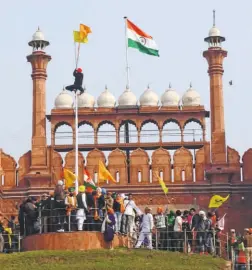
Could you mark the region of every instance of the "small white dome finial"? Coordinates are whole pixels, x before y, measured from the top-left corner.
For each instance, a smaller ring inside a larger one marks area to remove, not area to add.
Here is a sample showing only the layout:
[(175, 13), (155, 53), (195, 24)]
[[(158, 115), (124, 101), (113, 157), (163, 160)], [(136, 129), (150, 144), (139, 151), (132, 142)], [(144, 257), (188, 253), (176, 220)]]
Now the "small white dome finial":
[(154, 91), (150, 89), (150, 82), (147, 86), (147, 88), (144, 92), (140, 97), (139, 101), (141, 106), (158, 106), (159, 101), (159, 97), (158, 96)]
[(78, 107), (85, 108), (93, 108), (95, 104), (95, 99), (92, 95), (87, 92), (86, 87), (84, 84), (84, 92), (80, 95), (78, 97)]
[(58, 109), (69, 109), (73, 108), (73, 104), (74, 104), (72, 96), (68, 94), (67, 90), (66, 92), (64, 85), (63, 88), (63, 89), (61, 93), (56, 97), (55, 102), (55, 108)]
[(136, 106), (137, 104), (137, 99), (134, 93), (130, 90), (128, 85), (126, 85), (126, 88), (124, 92), (122, 93), (118, 99), (118, 104), (119, 108), (121, 106)]
[(161, 101), (162, 107), (172, 107), (177, 106), (179, 105), (180, 97), (176, 91), (177, 90), (172, 89), (172, 86), (170, 82), (169, 84), (169, 88), (165, 91), (161, 97)]
[(199, 93), (195, 91), (192, 87), (192, 83), (190, 83), (190, 87), (184, 94), (182, 98), (182, 102), (183, 106), (200, 106), (201, 100), (200, 102), (200, 97)]
[(107, 85), (105, 85), (105, 89), (100, 95), (97, 100), (97, 103), (98, 107), (103, 107), (110, 108), (115, 107), (116, 102), (115, 98), (109, 91)]

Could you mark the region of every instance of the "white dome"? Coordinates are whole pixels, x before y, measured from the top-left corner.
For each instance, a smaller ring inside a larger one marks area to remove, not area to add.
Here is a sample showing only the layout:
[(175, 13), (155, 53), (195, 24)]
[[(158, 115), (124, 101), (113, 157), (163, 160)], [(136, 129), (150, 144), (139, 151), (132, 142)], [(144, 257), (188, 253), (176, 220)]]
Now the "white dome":
[(106, 86), (105, 89), (98, 98), (97, 101), (98, 108), (99, 107), (103, 107), (110, 108), (115, 107), (116, 103), (116, 101), (115, 97), (111, 94), (107, 88)]
[(169, 86), (169, 90), (168, 88), (163, 94), (161, 98), (162, 107), (163, 106), (177, 106), (179, 105), (180, 97), (176, 91)]
[(199, 106), (200, 104), (200, 97), (199, 93), (194, 90), (190, 84), (190, 87), (184, 94), (182, 98), (182, 102), (183, 106)]
[(141, 96), (139, 102), (140, 100), (140, 105), (143, 106), (158, 106), (159, 98), (157, 94), (152, 90), (151, 90), (148, 85), (148, 87)]
[(121, 95), (118, 100), (118, 105), (121, 106), (133, 106), (137, 105), (137, 99), (133, 92), (130, 89), (126, 88), (126, 89)]
[(55, 108), (58, 109), (73, 108), (74, 100), (73, 102), (73, 97), (69, 94), (68, 93), (66, 90), (64, 90), (56, 97), (55, 102)]
[(221, 36), (220, 30), (214, 26), (209, 30), (209, 37), (212, 37)]
[(45, 39), (44, 35), (42, 31), (40, 31), (39, 27), (38, 30), (33, 34), (32, 39), (34, 41), (44, 41)]
[(78, 97), (78, 107), (91, 108), (93, 108), (95, 104), (95, 100), (93, 96), (91, 94), (87, 93), (86, 89), (84, 89), (84, 92), (80, 95)]

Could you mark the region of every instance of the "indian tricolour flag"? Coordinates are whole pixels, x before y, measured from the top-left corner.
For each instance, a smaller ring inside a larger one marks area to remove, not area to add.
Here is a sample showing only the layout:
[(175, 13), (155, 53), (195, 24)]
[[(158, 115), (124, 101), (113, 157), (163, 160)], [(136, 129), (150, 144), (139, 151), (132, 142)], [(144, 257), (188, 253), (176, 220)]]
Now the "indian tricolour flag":
[(127, 33), (128, 43), (128, 47), (131, 47), (137, 49), (141, 52), (147, 54), (157, 56), (159, 56), (159, 51), (156, 43), (151, 36), (146, 33), (127, 19), (126, 21), (127, 25)]

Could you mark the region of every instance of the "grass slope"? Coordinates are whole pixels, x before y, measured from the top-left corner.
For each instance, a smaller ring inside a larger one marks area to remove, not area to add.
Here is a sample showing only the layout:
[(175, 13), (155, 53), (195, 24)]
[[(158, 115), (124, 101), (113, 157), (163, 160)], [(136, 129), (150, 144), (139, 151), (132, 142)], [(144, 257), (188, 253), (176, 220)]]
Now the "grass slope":
[(117, 249), (113, 251), (105, 250), (79, 251), (39, 251), (8, 254), (0, 254), (0, 270), (61, 270), (90, 269), (94, 270), (98, 269), (115, 270), (123, 270), (130, 269), (139, 270), (143, 269), (145, 270), (149, 269), (156, 270), (156, 269), (169, 270), (194, 270), (198, 269), (203, 270), (215, 270), (224, 269), (225, 261), (218, 258), (213, 258), (210, 256), (188, 255), (177, 253), (157, 251)]

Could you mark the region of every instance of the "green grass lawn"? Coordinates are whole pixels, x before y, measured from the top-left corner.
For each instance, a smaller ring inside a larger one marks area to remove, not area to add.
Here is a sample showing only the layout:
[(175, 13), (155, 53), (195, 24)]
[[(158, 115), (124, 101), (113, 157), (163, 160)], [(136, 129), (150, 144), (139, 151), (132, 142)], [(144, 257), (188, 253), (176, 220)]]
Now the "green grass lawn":
[(178, 253), (157, 251), (139, 250), (116, 249), (112, 251), (106, 250), (78, 251), (40, 251), (6, 254), (0, 254), (0, 270), (51, 270), (60, 270), (66, 269), (70, 270), (77, 269), (90, 269), (94, 270), (98, 269), (115, 270), (113, 269), (120, 270), (130, 269), (139, 270), (144, 269), (181, 270), (192, 270), (196, 269), (205, 270), (217, 270), (224, 269), (225, 261), (219, 258), (214, 258), (208, 255), (187, 255)]

